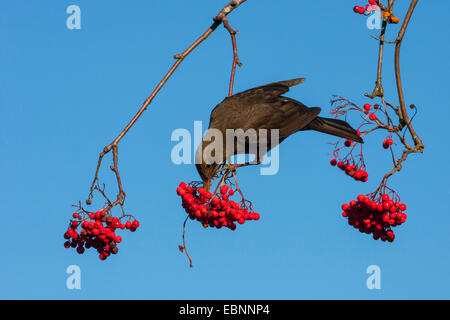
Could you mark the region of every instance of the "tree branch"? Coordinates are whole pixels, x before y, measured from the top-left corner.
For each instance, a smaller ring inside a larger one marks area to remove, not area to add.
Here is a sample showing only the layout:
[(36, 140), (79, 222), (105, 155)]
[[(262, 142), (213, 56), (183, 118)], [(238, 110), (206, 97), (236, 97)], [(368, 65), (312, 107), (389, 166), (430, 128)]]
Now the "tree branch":
[(112, 205), (123, 204), (123, 200), (126, 195), (123, 191), (122, 186), (118, 172), (117, 163), (118, 152), (117, 149), (118, 144), (144, 112), (158, 93), (175, 71), (184, 59), (199, 45), (210, 36), (210, 34), (225, 20), (228, 14), (248, 0), (233, 0), (226, 5), (213, 19), (212, 25), (193, 43), (183, 52), (174, 56), (176, 61), (143, 104), (135, 115), (127, 125), (113, 141), (103, 149), (99, 156), (95, 176), (90, 188), (90, 192), (86, 202), (88, 205), (92, 203), (93, 193), (95, 185), (98, 179), (99, 170), (104, 156), (113, 149), (114, 165), (112, 168), (116, 175), (119, 187), (119, 194), (117, 200)]
[(377, 76), (376, 85), (371, 95), (367, 94), (364, 95), (372, 99), (376, 97), (381, 97), (383, 100), (384, 96), (384, 90), (382, 84), (382, 66), (384, 49), (384, 45), (385, 41), (384, 41), (387, 24), (387, 21), (383, 21), (382, 27), (379, 39), (379, 50), (378, 59)]
[(412, 0), (404, 21), (397, 38), (397, 42), (395, 50), (395, 71), (397, 87), (398, 94), (400, 106), (399, 111), (400, 119), (400, 123), (399, 128), (402, 129), (404, 125), (406, 125), (411, 134), (413, 140), (415, 144), (418, 149), (417, 151), (422, 152), (424, 147), (422, 142), (415, 131), (411, 123), (408, 115), (406, 109), (405, 102), (402, 85), (400, 69), (400, 51), (402, 42), (411, 17), (418, 2), (418, 0)]

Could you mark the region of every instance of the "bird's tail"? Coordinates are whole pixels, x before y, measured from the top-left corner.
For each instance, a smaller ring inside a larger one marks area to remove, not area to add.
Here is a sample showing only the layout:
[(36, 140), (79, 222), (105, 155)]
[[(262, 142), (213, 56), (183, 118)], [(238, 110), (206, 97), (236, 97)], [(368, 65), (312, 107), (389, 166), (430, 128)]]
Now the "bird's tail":
[(340, 120), (327, 118), (317, 117), (310, 123), (308, 125), (304, 130), (313, 130), (325, 133), (354, 141), (361, 143), (363, 143), (363, 139), (358, 135), (356, 130), (351, 127), (347, 122)]

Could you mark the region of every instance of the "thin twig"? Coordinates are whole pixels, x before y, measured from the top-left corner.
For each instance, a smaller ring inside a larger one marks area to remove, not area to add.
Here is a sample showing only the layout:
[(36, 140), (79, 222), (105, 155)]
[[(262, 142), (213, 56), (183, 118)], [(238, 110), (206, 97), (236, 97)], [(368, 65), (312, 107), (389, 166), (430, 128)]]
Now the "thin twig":
[(187, 251), (185, 240), (185, 232), (186, 224), (188, 220), (189, 216), (187, 216), (183, 224), (183, 235), (182, 233), (183, 247), (179, 246), (180, 251), (183, 252), (183, 250), (189, 260), (191, 269), (193, 266), (192, 260)]
[(235, 75), (236, 67), (237, 65), (242, 66), (242, 64), (239, 59), (237, 50), (236, 35), (240, 31), (233, 30), (228, 21), (228, 18), (225, 17), (223, 20), (223, 24), (230, 34), (232, 40), (233, 50), (233, 61), (231, 75), (230, 79), (229, 92), (228, 96), (230, 96), (233, 94), (233, 90)]
[(386, 6), (382, 4), (380, 0), (376, 0), (377, 5), (379, 6), (382, 11), (388, 11), (387, 7)]
[(383, 20), (382, 27), (379, 39), (379, 50), (378, 59), (377, 74), (377, 78), (375, 87), (371, 95), (367, 94), (364, 95), (372, 99), (376, 97), (380, 97), (384, 100), (384, 91), (382, 83), (382, 68), (384, 49), (384, 45), (385, 41), (384, 41), (387, 24), (387, 22)]

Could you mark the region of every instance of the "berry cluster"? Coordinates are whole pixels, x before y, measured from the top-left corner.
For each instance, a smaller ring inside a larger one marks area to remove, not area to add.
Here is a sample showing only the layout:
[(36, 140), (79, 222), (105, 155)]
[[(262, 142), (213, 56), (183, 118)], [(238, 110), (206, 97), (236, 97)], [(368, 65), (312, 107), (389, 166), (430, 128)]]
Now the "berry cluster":
[(382, 144), (384, 149), (388, 149), (392, 144), (393, 146), (393, 139), (391, 138), (387, 138), (389, 139), (383, 140), (383, 144)]
[(357, 181), (367, 182), (368, 180), (368, 174), (366, 170), (361, 167), (359, 167), (355, 164), (345, 163), (342, 161), (337, 162), (337, 159), (333, 159), (329, 162), (332, 166), (336, 166), (342, 170), (349, 176), (353, 178)]
[[(368, 175), (365, 164), (363, 154), (363, 145), (355, 142), (349, 139), (344, 141), (343, 146), (340, 145), (340, 140), (333, 144), (335, 148), (332, 153), (332, 159), (329, 163), (333, 166), (337, 166), (349, 176), (353, 178), (357, 181), (368, 182)], [(371, 124), (377, 120), (376, 112), (381, 108), (378, 104), (370, 105), (372, 104), (367, 103), (362, 107), (360, 107), (348, 100), (339, 96), (335, 96), (336, 98), (332, 101), (332, 105), (338, 105), (329, 113), (337, 118), (347, 115), (348, 111), (355, 111), (363, 113), (365, 115), (362, 123), (358, 128), (357, 135), (361, 137), (361, 128), (366, 125)], [(348, 150), (345, 148), (350, 148), (345, 156), (339, 156), (343, 151)], [(357, 150), (360, 150), (358, 154), (353, 153)]]
[[(373, 121), (374, 121), (378, 118), (377, 117), (375, 113), (370, 113), (372, 106), (370, 104), (366, 103), (363, 107), (364, 107), (364, 113), (369, 115), (369, 119)], [(373, 109), (377, 110), (379, 107), (379, 105), (375, 104), (373, 107)]]
[(238, 203), (229, 199), (229, 197), (234, 195), (235, 191), (231, 189), (228, 185), (223, 185), (220, 189), (219, 193), (215, 195), (201, 187), (199, 188), (192, 185), (181, 182), (177, 189), (177, 193), (182, 199), (182, 205), (188, 214), (190, 219), (200, 221), (206, 229), (207, 226), (218, 228), (226, 227), (232, 230), (236, 230), (236, 220), (239, 224), (243, 224), (249, 220), (259, 220), (261, 216), (245, 206), (245, 202)]
[(370, 13), (378, 7), (378, 6), (375, 0), (368, 0), (369, 4), (365, 6), (354, 6), (353, 11), (356, 13), (361, 14)]
[[(123, 225), (117, 217), (113, 217), (105, 210), (103, 209), (93, 213), (77, 212), (73, 213), (71, 222), (67, 231), (64, 235), (64, 237), (67, 241), (63, 244), (65, 248), (76, 248), (76, 250), (79, 254), (83, 254), (87, 248), (95, 248), (99, 254), (99, 259), (104, 260), (111, 254), (118, 254), (118, 249), (117, 244), (122, 242), (122, 237), (114, 233), (118, 229), (127, 229), (134, 233), (140, 224), (138, 220), (128, 221)], [(77, 229), (81, 226), (81, 231), (78, 233)]]
[(375, 240), (381, 239), (383, 241), (393, 242), (395, 238), (394, 232), (390, 228), (403, 224), (406, 221), (407, 215), (402, 212), (406, 210), (407, 206), (399, 201), (391, 200), (388, 194), (384, 194), (379, 202), (373, 200), (369, 197), (362, 195), (358, 195), (357, 200), (352, 200), (349, 204), (345, 203), (341, 206), (343, 211), (342, 216), (348, 218), (348, 223), (355, 228), (364, 233), (370, 234), (372, 233)]

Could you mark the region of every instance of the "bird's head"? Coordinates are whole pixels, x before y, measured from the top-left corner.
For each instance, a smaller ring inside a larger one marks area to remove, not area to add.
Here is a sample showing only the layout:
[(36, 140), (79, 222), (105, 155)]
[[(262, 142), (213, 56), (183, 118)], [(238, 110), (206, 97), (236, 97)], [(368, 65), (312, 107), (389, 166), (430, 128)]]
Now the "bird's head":
[[(215, 154), (214, 143), (203, 139), (201, 144), (196, 151), (195, 160), (197, 170), (203, 182), (203, 185), (206, 190), (209, 190), (210, 185), (211, 181), (216, 175), (221, 167), (223, 162), (221, 157), (214, 158)], [(212, 148), (213, 152), (209, 152), (209, 148)]]

